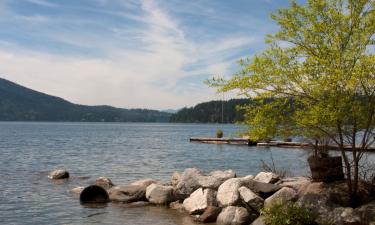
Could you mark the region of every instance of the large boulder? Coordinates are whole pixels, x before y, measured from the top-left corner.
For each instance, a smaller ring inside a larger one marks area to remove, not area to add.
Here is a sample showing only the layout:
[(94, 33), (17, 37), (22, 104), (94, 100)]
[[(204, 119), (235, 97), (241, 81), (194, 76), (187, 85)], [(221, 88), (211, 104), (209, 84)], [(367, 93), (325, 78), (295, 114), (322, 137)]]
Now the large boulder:
[(240, 178), (231, 178), (224, 182), (218, 189), (217, 196), (217, 200), (220, 206), (231, 206), (235, 205), (239, 202), (240, 198), (239, 192), (238, 190), (243, 184), (243, 180)]
[(240, 187), (238, 190), (240, 194), (240, 196), (244, 204), (253, 211), (258, 212), (263, 208), (264, 203), (264, 199), (260, 197), (253, 192), (249, 189), (245, 187)]
[(295, 201), (297, 198), (297, 192), (293, 189), (288, 187), (284, 187), (278, 191), (274, 194), (265, 200), (264, 205), (265, 203), (265, 207), (267, 207), (274, 204), (279, 203), (281, 204), (284, 203), (291, 201)]
[(272, 184), (276, 183), (280, 179), (279, 175), (276, 174), (271, 172), (261, 172), (257, 174), (254, 179), (256, 181), (264, 183), (272, 183)]
[(114, 186), (114, 185), (110, 179), (106, 177), (98, 177), (100, 178), (96, 179), (95, 184), (96, 185), (101, 187), (105, 189), (109, 189)]
[(68, 171), (64, 169), (56, 169), (58, 170), (51, 171), (48, 176), (48, 178), (53, 179), (65, 179), (69, 178), (70, 175)]
[(250, 180), (246, 180), (243, 186), (245, 186), (262, 197), (262, 198), (266, 198), (270, 196), (279, 190), (280, 190), (281, 187), (277, 185), (269, 183), (264, 183), (256, 181), (252, 179), (248, 179)]
[(173, 187), (171, 186), (165, 186), (158, 184), (153, 183), (146, 188), (146, 197), (149, 202), (154, 204), (165, 205), (166, 205), (174, 201), (173, 191)]
[(207, 189), (199, 188), (191, 194), (189, 198), (185, 199), (183, 203), (185, 210), (189, 212), (191, 214), (197, 214), (201, 213), (209, 206), (215, 206), (217, 205), (216, 200), (216, 191), (212, 189)]
[(375, 201), (373, 201), (371, 202), (366, 204), (362, 206), (355, 209), (356, 213), (361, 217), (363, 221), (370, 222), (372, 221), (375, 222)]
[(223, 182), (231, 178), (235, 178), (236, 177), (236, 173), (232, 170), (227, 170), (223, 171), (217, 170), (218, 171), (213, 171), (209, 173), (209, 176), (212, 176), (219, 179)]
[(110, 200), (116, 202), (129, 203), (139, 201), (143, 201), (147, 199), (145, 197), (146, 189), (144, 186), (134, 185), (130, 185), (126, 186), (115, 186), (109, 189), (108, 191)]
[(251, 220), (250, 216), (248, 212), (245, 208), (241, 207), (229, 206), (225, 208), (221, 211), (221, 212), (217, 218), (217, 222), (216, 220), (217, 225), (248, 225)]
[(190, 194), (200, 187), (200, 186), (196, 178), (200, 176), (203, 176), (203, 173), (199, 170), (195, 168), (187, 168), (182, 174), (180, 178), (178, 183), (175, 188), (175, 196), (179, 199), (184, 199), (190, 196)]
[(264, 219), (263, 216), (261, 216), (259, 217), (250, 224), (252, 225), (265, 225)]
[(205, 223), (211, 223), (216, 222), (217, 218), (221, 211), (221, 209), (220, 207), (212, 206), (208, 206), (205, 210), (202, 215), (200, 215), (197, 219), (198, 222)]

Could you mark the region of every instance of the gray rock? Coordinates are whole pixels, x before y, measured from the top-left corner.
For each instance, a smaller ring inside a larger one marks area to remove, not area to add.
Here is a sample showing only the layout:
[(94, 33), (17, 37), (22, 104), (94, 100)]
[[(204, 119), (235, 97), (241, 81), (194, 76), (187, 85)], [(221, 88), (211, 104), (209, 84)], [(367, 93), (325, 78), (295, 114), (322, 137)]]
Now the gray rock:
[(116, 202), (129, 203), (133, 202), (146, 200), (145, 197), (146, 188), (141, 186), (135, 185), (129, 185), (127, 186), (115, 186), (109, 189), (108, 191), (110, 200)]
[(361, 222), (363, 222), (358, 214), (357, 215), (355, 211), (353, 208), (347, 207), (337, 207), (339, 208), (335, 208), (331, 214), (330, 212), (330, 220), (336, 225), (349, 225), (354, 224), (352, 225), (359, 224), (364, 224)]
[(109, 189), (114, 186), (114, 185), (110, 179), (106, 177), (100, 177), (95, 181), (95, 185), (99, 186), (105, 189)]
[(149, 202), (154, 204), (165, 205), (169, 204), (169, 203), (174, 201), (173, 192), (173, 187), (171, 186), (165, 186), (158, 184), (153, 183), (146, 188), (146, 197)]
[(181, 178), (182, 174), (179, 172), (175, 172), (172, 174), (171, 181), (172, 186), (175, 186), (173, 187), (177, 186)]
[(369, 221), (367, 222), (373, 221), (375, 224), (375, 201), (373, 201), (371, 202), (366, 204), (362, 206), (355, 209), (356, 213), (357, 214), (361, 217), (363, 221)]
[(252, 225), (265, 225), (264, 218), (261, 216), (259, 217), (250, 224)]
[(262, 172), (258, 173), (255, 177), (254, 180), (257, 181), (264, 183), (272, 183), (272, 184), (276, 183), (280, 179), (279, 175), (276, 174), (271, 172)]
[(182, 174), (176, 187), (175, 188), (175, 196), (179, 199), (184, 199), (190, 196), (190, 194), (197, 190), (200, 186), (196, 178), (200, 176), (203, 176), (203, 173), (199, 170), (195, 168), (187, 168)]
[(245, 186), (262, 197), (265, 198), (280, 190), (281, 187), (277, 185), (268, 183), (263, 183), (250, 179), (245, 181), (243, 186)]
[(225, 208), (221, 211), (221, 212), (217, 218), (217, 222), (216, 220), (217, 225), (242, 225), (249, 224), (250, 220), (250, 216), (248, 212), (245, 208), (241, 207), (229, 206)]
[(296, 200), (297, 196), (297, 192), (293, 189), (288, 187), (284, 187), (278, 191), (274, 194), (265, 200), (264, 204), (266, 208), (267, 207), (273, 204), (279, 203), (281, 204), (287, 202)]
[(264, 203), (264, 199), (260, 197), (253, 192), (249, 189), (245, 187), (240, 187), (238, 190), (240, 194), (240, 196), (242, 200), (246, 205), (246, 206), (250, 208), (256, 212), (259, 212), (263, 207)]
[(68, 171), (63, 169), (56, 169), (58, 170), (51, 171), (48, 176), (48, 178), (53, 179), (66, 179), (70, 177), (68, 176), (70, 176)]
[(217, 205), (216, 200), (216, 191), (212, 189), (207, 189), (199, 188), (190, 195), (190, 197), (184, 200), (183, 203), (185, 210), (189, 212), (191, 214), (197, 214), (201, 213), (209, 206), (213, 206)]
[(209, 176), (212, 176), (219, 179), (223, 182), (231, 178), (235, 178), (236, 177), (236, 173), (232, 170), (227, 170), (223, 171), (217, 170), (218, 171), (213, 171), (209, 173)]
[(290, 187), (298, 191), (303, 187), (310, 184), (311, 182), (311, 180), (309, 178), (305, 177), (287, 177), (289, 178), (284, 178), (277, 182), (276, 184), (282, 187)]
[(211, 223), (216, 222), (217, 218), (221, 211), (221, 208), (219, 207), (212, 206), (208, 206), (204, 212), (203, 213), (203, 214), (198, 217), (197, 221), (203, 223)]

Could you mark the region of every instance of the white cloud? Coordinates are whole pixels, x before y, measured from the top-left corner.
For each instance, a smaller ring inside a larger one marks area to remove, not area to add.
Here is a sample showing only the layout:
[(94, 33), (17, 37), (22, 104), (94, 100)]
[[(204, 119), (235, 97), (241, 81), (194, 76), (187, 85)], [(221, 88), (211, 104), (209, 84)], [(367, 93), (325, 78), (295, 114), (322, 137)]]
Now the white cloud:
[[(154, 0), (141, 0), (141, 7), (143, 14), (136, 17), (137, 22), (142, 22), (142, 26), (132, 27), (124, 27), (118, 26), (108, 29), (112, 31), (103, 36), (85, 31), (80, 32), (62, 33), (56, 32), (48, 35), (49, 39), (85, 48), (92, 48), (105, 52), (104, 56), (98, 57), (90, 56), (82, 57), (75, 55), (60, 55), (32, 51), (20, 47), (16, 48), (9, 42), (0, 43), (0, 76), (37, 90), (61, 97), (76, 103), (94, 105), (106, 104), (120, 107), (135, 108), (135, 107), (160, 109), (171, 108), (179, 108), (183, 106), (190, 106), (200, 102), (217, 98), (215, 91), (199, 83), (186, 81), (182, 84), (181, 79), (199, 75), (209, 77), (219, 74), (225, 75), (231, 72), (230, 68), (236, 62), (232, 55), (245, 46), (249, 46), (258, 40), (252, 37), (237, 35), (208, 42), (191, 40), (187, 39), (185, 35), (187, 31), (182, 29), (177, 18), (173, 18), (159, 7)], [(43, 4), (49, 2), (37, 0), (27, 0)], [(107, 4), (106, 0), (98, 0), (103, 4)], [(50, 23), (61, 23), (51, 19)]]

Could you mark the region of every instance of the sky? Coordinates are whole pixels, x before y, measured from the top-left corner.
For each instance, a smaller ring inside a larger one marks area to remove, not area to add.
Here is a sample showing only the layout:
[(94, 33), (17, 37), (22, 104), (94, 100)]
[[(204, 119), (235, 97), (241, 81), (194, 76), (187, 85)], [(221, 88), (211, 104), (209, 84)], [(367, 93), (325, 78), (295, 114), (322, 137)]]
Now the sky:
[[(74, 103), (92, 105), (108, 105), (125, 108), (176, 109), (211, 100), (222, 99), (222, 95), (206, 85), (204, 81), (215, 76), (229, 77), (239, 69), (237, 63), (239, 59), (259, 53), (265, 48), (264, 38), (266, 34), (274, 33), (278, 29), (276, 23), (270, 18), (270, 14), (278, 9), (289, 5), (289, 0), (109, 0), (0, 0), (0, 77), (48, 94), (58, 96)], [(231, 94), (226, 94), (225, 99), (236, 97)]]

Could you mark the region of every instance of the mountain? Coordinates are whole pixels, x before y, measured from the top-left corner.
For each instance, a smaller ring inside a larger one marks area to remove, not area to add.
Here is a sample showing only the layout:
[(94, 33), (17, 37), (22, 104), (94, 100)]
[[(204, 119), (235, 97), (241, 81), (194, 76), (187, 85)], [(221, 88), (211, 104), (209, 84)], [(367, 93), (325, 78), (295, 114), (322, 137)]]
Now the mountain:
[(250, 103), (250, 99), (232, 99), (228, 101), (212, 101), (201, 103), (193, 107), (188, 108), (186, 107), (180, 110), (176, 113), (171, 116), (170, 122), (191, 123), (222, 123), (220, 122), (228, 123), (232, 123), (242, 121), (245, 113), (241, 110), (237, 110), (237, 106), (248, 104)]
[(0, 78), (0, 121), (77, 121), (100, 122), (168, 122), (171, 114), (154, 110), (140, 109), (124, 109), (107, 106), (92, 106), (80, 105), (69, 102), (61, 98), (35, 91), (17, 84), (4, 79)]

